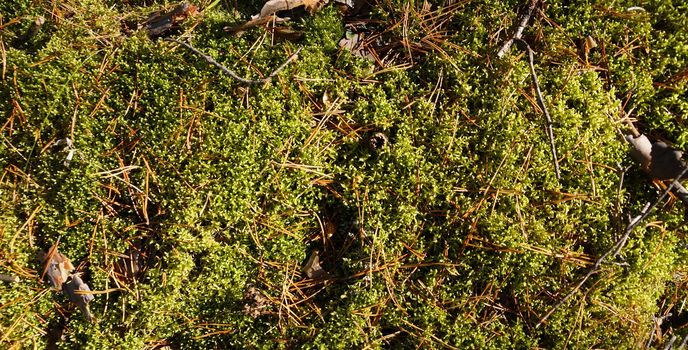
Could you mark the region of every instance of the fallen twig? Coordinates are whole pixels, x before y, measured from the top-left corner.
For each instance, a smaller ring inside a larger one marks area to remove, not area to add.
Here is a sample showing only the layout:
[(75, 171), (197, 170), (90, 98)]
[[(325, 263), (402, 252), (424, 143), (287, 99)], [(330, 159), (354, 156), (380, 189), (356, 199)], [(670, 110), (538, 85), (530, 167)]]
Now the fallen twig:
[(686, 335), (677, 349), (679, 350), (683, 349), (686, 345), (687, 343), (688, 345), (688, 334), (687, 337)]
[(518, 26), (513, 36), (508, 40), (504, 44), (497, 53), (497, 57), (499, 58), (503, 57), (510, 48), (515, 40), (521, 40), (522, 35), (525, 28), (539, 0), (531, 0), (526, 12), (522, 15)]
[(187, 43), (171, 38), (166, 38), (163, 40), (174, 42), (183, 46), (184, 46), (196, 54), (204, 58), (209, 63), (220, 69), (220, 70), (234, 79), (247, 84), (260, 84), (268, 81), (275, 76), (291, 62), (297, 58), (302, 48), (300, 47), (281, 65), (265, 78), (254, 80), (248, 79), (241, 77), (236, 73), (216, 61), (210, 56), (206, 54)]
[(554, 139), (553, 129), (552, 127), (553, 123), (549, 114), (543, 98), (538, 79), (535, 71), (534, 64), (533, 50), (530, 47), (525, 41), (521, 39), (517, 39), (525, 45), (528, 52), (529, 61), (529, 65), (532, 77), (532, 79), (536, 89), (537, 97), (538, 104), (545, 114), (547, 126), (547, 134), (548, 134), (551, 151), (555, 168), (556, 177), (559, 180), (561, 176), (558, 161), (557, 151), (555, 146)]
[(663, 349), (664, 350), (669, 350), (673, 348), (673, 345), (676, 340), (677, 340), (677, 336), (675, 335), (673, 335), (667, 343)]
[(626, 243), (630, 234), (636, 226), (646, 218), (652, 211), (667, 195), (676, 185), (681, 178), (688, 172), (688, 167), (682, 171), (682, 172), (667, 188), (657, 200), (651, 205), (647, 203), (639, 215), (632, 219), (625, 231), (622, 237), (617, 240), (615, 244), (598, 259), (590, 270), (574, 287), (571, 291), (567, 294), (539, 320), (535, 327), (538, 328), (562, 305), (596, 272), (604, 262), (609, 255), (618, 255), (620, 251)]
[(45, 23), (45, 18), (41, 16), (38, 16), (25, 33), (15, 39), (13, 44), (16, 46), (20, 46), (29, 43), (36, 35)]

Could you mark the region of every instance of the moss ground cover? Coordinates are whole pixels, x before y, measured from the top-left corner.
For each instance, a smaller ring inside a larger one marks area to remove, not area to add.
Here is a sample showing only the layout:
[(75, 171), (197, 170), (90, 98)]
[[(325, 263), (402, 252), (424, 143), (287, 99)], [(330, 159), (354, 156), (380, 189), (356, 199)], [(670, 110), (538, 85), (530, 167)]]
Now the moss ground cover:
[[(276, 40), (261, 27), (233, 37), (222, 30), (259, 12), (262, 2), (199, 1), (200, 14), (187, 20), (175, 36), (191, 43), (243, 77), (265, 77), (300, 46), (300, 57), (265, 85), (244, 85), (226, 76), (181, 46), (148, 38), (144, 30), (126, 30), (126, 22), (142, 23), (152, 11), (175, 6), (167, 2), (68, 0), (0, 2), (0, 139), (0, 273), (18, 275), (23, 282), (0, 285), (0, 343), (3, 348), (296, 348), (497, 348), (663, 348), (672, 336), (687, 336), (685, 208), (669, 203), (635, 230), (620, 257), (607, 264), (539, 328), (534, 325), (617, 239), (632, 216), (659, 193), (637, 168), (618, 170), (631, 164), (622, 135), (624, 111), (633, 109), (637, 127), (652, 137), (673, 141), (679, 149), (687, 146), (688, 6), (683, 1), (609, 2), (576, 5), (544, 2), (523, 35), (535, 51), (536, 71), (552, 118), (562, 177), (556, 178), (524, 51), (516, 44), (502, 60), (494, 55), (518, 20), (519, 1), (473, 1), (455, 2), (379, 1), (366, 16), (391, 48), (384, 67), (338, 47), (347, 30), (344, 15), (333, 5), (287, 23), (304, 34), (298, 41)], [(40, 278), (43, 267), (37, 256), (60, 238), (60, 251), (73, 260), (97, 295), (91, 306), (97, 322), (89, 324), (63, 294), (52, 292)], [(326, 278), (308, 278), (302, 267), (316, 250)], [(52, 144), (68, 136), (74, 142), (75, 155), (68, 167), (64, 163), (67, 153)], [(18, 41), (39, 15), (47, 22), (27, 43)], [(371, 148), (368, 139), (379, 131), (388, 137), (384, 147)], [(137, 264), (140, 270), (127, 272), (122, 262)], [(585, 38), (592, 37), (597, 45), (585, 50)]]

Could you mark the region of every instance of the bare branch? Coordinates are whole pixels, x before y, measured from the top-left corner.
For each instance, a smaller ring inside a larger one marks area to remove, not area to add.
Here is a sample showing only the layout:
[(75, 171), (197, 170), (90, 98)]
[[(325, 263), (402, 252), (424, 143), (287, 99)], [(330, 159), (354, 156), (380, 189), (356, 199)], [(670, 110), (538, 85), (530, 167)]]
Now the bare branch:
[(558, 157), (557, 152), (554, 141), (554, 137), (552, 125), (553, 125), (550, 115), (544, 101), (537, 76), (535, 71), (534, 64), (533, 50), (530, 47), (524, 40), (517, 39), (525, 45), (528, 52), (529, 61), (529, 65), (532, 77), (533, 82), (535, 86), (537, 95), (537, 100), (540, 107), (543, 111), (545, 115), (546, 119), (546, 128), (549, 139), (550, 147), (553, 159), (554, 166), (557, 179), (560, 180), (560, 170), (558, 162)]
[(673, 335), (667, 343), (663, 349), (664, 350), (669, 350), (673, 348), (673, 345), (676, 340), (677, 340), (677, 336), (675, 335)]
[(497, 53), (497, 57), (500, 58), (504, 56), (508, 50), (509, 51), (515, 40), (520, 40), (522, 36), (524, 30), (539, 0), (531, 0), (526, 12), (522, 15), (518, 26), (513, 36), (508, 40), (504, 44)]
[(558, 302), (539, 320), (535, 327), (538, 328), (562, 305), (595, 273), (596, 273), (607, 257), (612, 254), (617, 255), (626, 243), (630, 234), (636, 226), (646, 218), (664, 199), (671, 190), (675, 187), (679, 180), (688, 172), (688, 167), (682, 171), (682, 173), (667, 188), (657, 200), (651, 205), (647, 203), (642, 211), (640, 215), (631, 220), (622, 237), (608, 250), (598, 259), (588, 273), (575, 285), (573, 289)]
[(185, 47), (194, 53), (202, 57), (209, 63), (220, 69), (224, 73), (236, 80), (246, 84), (260, 84), (268, 81), (275, 76), (291, 62), (297, 58), (302, 48), (297, 49), (286, 61), (265, 78), (254, 80), (244, 78), (239, 76), (238, 74), (219, 63), (210, 56), (206, 54), (187, 43), (171, 38), (166, 38), (163, 40), (177, 43)]

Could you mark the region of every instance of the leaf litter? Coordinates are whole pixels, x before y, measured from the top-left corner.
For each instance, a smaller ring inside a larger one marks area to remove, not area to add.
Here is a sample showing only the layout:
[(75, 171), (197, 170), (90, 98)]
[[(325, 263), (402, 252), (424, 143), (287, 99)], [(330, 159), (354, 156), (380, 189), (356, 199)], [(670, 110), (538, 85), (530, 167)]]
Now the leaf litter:
[(94, 317), (90, 310), (88, 305), (94, 298), (88, 285), (82, 280), (80, 272), (75, 272), (75, 268), (70, 259), (58, 251), (59, 239), (42, 257), (42, 261), (45, 263), (42, 278), (47, 277), (50, 284), (53, 290), (60, 291), (67, 295), (70, 301), (79, 307), (86, 319), (90, 322), (94, 322)]

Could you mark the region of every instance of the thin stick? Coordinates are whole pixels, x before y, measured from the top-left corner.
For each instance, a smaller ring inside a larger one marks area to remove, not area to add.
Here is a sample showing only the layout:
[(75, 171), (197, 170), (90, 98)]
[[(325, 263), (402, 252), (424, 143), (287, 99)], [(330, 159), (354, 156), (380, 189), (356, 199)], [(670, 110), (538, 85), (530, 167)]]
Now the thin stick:
[(688, 191), (682, 184), (678, 183), (677, 183), (675, 192), (674, 193), (678, 198), (686, 204), (688, 204)]
[(45, 18), (41, 16), (38, 16), (26, 32), (22, 35), (15, 39), (14, 44), (16, 46), (27, 44), (39, 31), (45, 22)]
[(539, 0), (531, 0), (530, 4), (526, 12), (522, 16), (519, 25), (516, 30), (513, 36), (507, 41), (504, 44), (497, 53), (497, 57), (501, 58), (509, 51), (515, 40), (520, 40), (522, 36), (524, 30)]
[(682, 341), (678, 348), (676, 349), (680, 350), (684, 348), (688, 342), (688, 334)]
[(549, 139), (550, 146), (557, 179), (560, 180), (560, 168), (559, 168), (557, 152), (554, 141), (554, 136), (552, 127), (553, 123), (544, 101), (537, 76), (535, 71), (534, 64), (533, 50), (530, 47), (524, 40), (518, 39), (520, 41), (525, 45), (528, 52), (529, 61), (529, 65), (532, 77), (532, 79), (536, 89), (538, 104), (545, 114), (547, 126), (547, 132)]
[(677, 340), (677, 336), (675, 335), (673, 335), (663, 349), (664, 350), (669, 350), (673, 348), (673, 345), (676, 340)]
[(561, 306), (596, 272), (604, 262), (607, 257), (612, 254), (617, 255), (626, 243), (630, 234), (636, 226), (648, 216), (653, 210), (667, 195), (684, 175), (688, 172), (688, 167), (682, 171), (682, 172), (671, 184), (653, 204), (647, 203), (639, 216), (631, 220), (625, 231), (623, 236), (607, 251), (598, 259), (590, 270), (574, 287), (569, 293), (565, 296), (539, 320), (535, 327), (538, 328)]
[(203, 58), (209, 63), (220, 69), (220, 70), (234, 79), (247, 84), (258, 84), (265, 83), (278, 74), (278, 72), (285, 68), (289, 63), (297, 58), (302, 48), (298, 48), (286, 61), (265, 78), (254, 80), (248, 79), (241, 77), (236, 73), (216, 61), (210, 56), (206, 54), (187, 43), (171, 38), (166, 38), (163, 40), (177, 43), (185, 47)]

